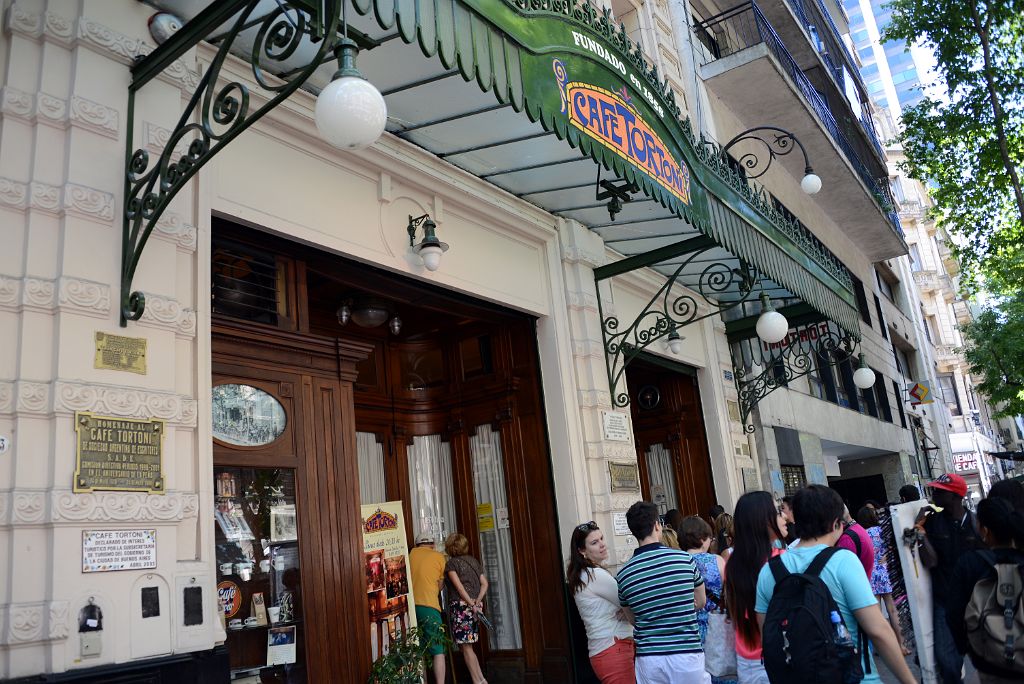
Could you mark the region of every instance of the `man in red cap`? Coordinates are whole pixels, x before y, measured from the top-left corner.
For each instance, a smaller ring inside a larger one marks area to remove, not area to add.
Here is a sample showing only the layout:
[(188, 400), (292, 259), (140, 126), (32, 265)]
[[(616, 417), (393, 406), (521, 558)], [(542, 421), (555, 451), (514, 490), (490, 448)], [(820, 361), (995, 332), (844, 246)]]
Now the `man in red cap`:
[(939, 682), (943, 684), (960, 684), (964, 657), (958, 652), (946, 618), (945, 602), (950, 590), (950, 580), (959, 557), (970, 550), (984, 547), (974, 515), (964, 507), (963, 500), (967, 492), (967, 482), (958, 474), (946, 473), (926, 485), (932, 489), (932, 501), (935, 507), (930, 506), (922, 507), (914, 526), (923, 533), (920, 554), (922, 564), (931, 571), (933, 604), (934, 649)]

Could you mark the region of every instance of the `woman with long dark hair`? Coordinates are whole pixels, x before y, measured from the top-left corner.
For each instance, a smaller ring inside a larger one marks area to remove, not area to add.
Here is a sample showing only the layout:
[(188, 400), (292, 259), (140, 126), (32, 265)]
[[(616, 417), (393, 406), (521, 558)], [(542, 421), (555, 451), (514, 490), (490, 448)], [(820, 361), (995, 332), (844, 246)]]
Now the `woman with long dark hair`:
[(990, 495), (977, 505), (977, 518), (982, 538), (989, 546), (989, 550), (968, 552), (959, 559), (949, 585), (950, 593), (946, 608), (947, 621), (960, 654), (969, 654), (978, 672), (981, 684), (1000, 684), (1022, 681), (1022, 666), (1019, 648), (1015, 651), (1016, 656), (1010, 664), (1002, 657), (992, 658), (990, 653), (979, 653), (974, 646), (982, 644), (986, 630), (981, 624), (971, 624), (977, 617), (968, 614), (968, 606), (977, 583), (982, 580), (997, 581), (996, 565), (1016, 566), (1018, 574), (1024, 565), (1024, 513), (1014, 508), (1010, 500), (994, 496)]
[(573, 531), (570, 543), (570, 557), (567, 569), (567, 582), (587, 632), (589, 656), (593, 670), (603, 684), (635, 684), (633, 629), (624, 610), (619, 603), (617, 580), (601, 566), (608, 558), (608, 550), (603, 533), (592, 520), (577, 526)]
[(761, 635), (755, 612), (757, 580), (760, 570), (770, 558), (783, 552), (782, 541), (785, 537), (784, 521), (771, 494), (763, 491), (745, 493), (737, 502), (733, 518), (734, 539), (732, 552), (727, 559), (725, 570), (725, 597), (728, 613), (736, 631), (737, 671), (739, 684), (769, 684), (768, 676), (761, 661)]

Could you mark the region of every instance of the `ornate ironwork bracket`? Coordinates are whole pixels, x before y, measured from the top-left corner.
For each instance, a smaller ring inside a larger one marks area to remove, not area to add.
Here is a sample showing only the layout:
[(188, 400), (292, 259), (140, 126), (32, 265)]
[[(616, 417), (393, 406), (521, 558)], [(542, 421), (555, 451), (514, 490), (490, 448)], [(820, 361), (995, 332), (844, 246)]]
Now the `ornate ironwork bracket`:
[[(681, 274), (704, 253), (717, 247), (710, 238), (698, 237), (650, 253), (629, 258), (595, 270), (595, 279), (599, 286), (601, 279), (663, 261), (675, 255), (685, 254), (686, 258), (665, 282), (630, 325), (622, 330), (617, 316), (605, 316), (598, 291), (598, 304), (610, 390), (614, 407), (626, 407), (629, 403), (629, 392), (616, 390), (629, 363), (653, 342), (677, 333), (683, 327), (720, 313), (744, 302), (751, 296), (759, 275), (754, 267), (740, 260), (740, 268), (733, 268), (726, 262), (713, 262), (703, 266), (695, 285), (696, 297), (688, 291), (681, 293), (674, 289)], [(713, 297), (735, 289), (740, 294), (736, 300), (716, 301)], [(698, 297), (703, 300), (704, 309)]]
[(779, 343), (769, 345), (754, 337), (737, 340), (730, 339), (730, 349), (738, 395), (741, 421), (746, 433), (752, 433), (755, 428), (748, 420), (753, 409), (767, 395), (801, 377), (826, 367), (833, 367), (856, 359), (859, 345), (856, 339), (831, 322), (819, 321), (797, 327)]
[[(745, 141), (754, 141), (763, 146), (768, 156), (765, 161), (753, 151), (744, 153), (737, 161), (744, 167), (748, 179), (755, 179), (761, 177), (767, 172), (773, 161), (779, 157), (788, 155), (798, 148), (803, 156), (805, 168), (805, 174), (812, 174), (813, 170), (805, 148), (796, 136), (790, 132), (774, 126), (759, 126), (742, 131), (723, 146), (721, 150), (722, 155), (727, 155), (730, 149), (739, 143)], [(758, 133), (770, 133), (769, 138), (763, 137)]]
[[(180, 31), (133, 66), (129, 95), (122, 253), (120, 311), (122, 327), (143, 315), (146, 300), (142, 292), (132, 290), (133, 280), (148, 239), (167, 206), (190, 179), (227, 144), (300, 88), (320, 65), (335, 56), (343, 0), (280, 0), (275, 8), (260, 16), (253, 16), (261, 2), (257, 0), (219, 0), (187, 23)], [(231, 28), (216, 37), (219, 47), (156, 161), (151, 163), (150, 154), (143, 148), (133, 149), (135, 93), (177, 59), (230, 20)], [(249, 54), (253, 75), (267, 101), (255, 108), (249, 88), (242, 82), (218, 83), (228, 53), (239, 50), (236, 41), (242, 33), (255, 36)], [(306, 39), (318, 47), (307, 63), (297, 67), (290, 62)]]

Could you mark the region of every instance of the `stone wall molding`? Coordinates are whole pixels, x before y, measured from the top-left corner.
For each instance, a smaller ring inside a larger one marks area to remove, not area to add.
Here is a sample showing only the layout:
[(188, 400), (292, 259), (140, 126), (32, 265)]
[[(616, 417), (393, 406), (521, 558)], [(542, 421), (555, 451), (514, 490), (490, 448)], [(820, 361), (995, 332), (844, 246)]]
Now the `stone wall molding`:
[(32, 121), (35, 108), (31, 94), (25, 92), (9, 86), (4, 86), (0, 91), (0, 112), (5, 116), (16, 117), (30, 122)]
[(183, 219), (181, 215), (175, 212), (165, 211), (158, 220), (152, 236), (173, 243), (181, 251), (185, 253), (193, 253), (197, 247), (197, 228)]
[(49, 640), (62, 640), (67, 638), (69, 633), (69, 601), (50, 601), (48, 607), (49, 607), (48, 634)]
[(198, 517), (199, 497), (194, 493), (170, 491), (160, 495), (137, 492), (100, 492), (76, 494), (69, 490), (55, 490), (50, 493), (51, 521), (56, 524), (63, 523), (100, 522), (177, 522)]
[(106, 284), (87, 280), (65, 277), (61, 277), (58, 281), (58, 304), (61, 311), (68, 310), (104, 318), (110, 317), (110, 286)]
[(139, 324), (172, 330), (180, 337), (189, 338), (195, 337), (196, 331), (196, 310), (182, 306), (177, 300), (145, 292), (146, 306), (142, 317), (139, 321)]
[(165, 392), (91, 383), (88, 384), (59, 380), (54, 385), (54, 412), (60, 415), (68, 415), (78, 411), (87, 411), (110, 415), (139, 418), (158, 418), (180, 427), (195, 428), (197, 424), (197, 400), (171, 392)]
[(16, 382), (17, 392), (16, 408), (18, 414), (25, 414), (48, 415), (50, 406), (50, 384), (48, 383), (20, 380)]
[(30, 196), (29, 205), (32, 209), (38, 210), (56, 216), (60, 216), (61, 190), (59, 187), (36, 181), (32, 181), (29, 185)]
[(42, 523), (46, 514), (45, 503), (45, 492), (41, 491), (18, 490), (13, 492), (11, 496), (10, 519), (13, 525), (28, 525)]
[(75, 215), (107, 225), (111, 225), (114, 218), (114, 194), (74, 183), (69, 183), (64, 186), (62, 208), (66, 213)]
[(69, 119), (72, 124), (95, 132), (115, 140), (119, 138), (120, 119), (119, 112), (115, 109), (76, 95), (72, 97), (69, 109)]
[[(0, 381), (0, 415), (8, 415), (13, 413), (15, 392), (14, 389), (14, 383), (9, 381)], [(5, 505), (0, 502), (0, 516)]]
[(69, 622), (70, 605), (68, 601), (12, 603), (0, 609), (0, 624), (6, 626), (0, 634), (0, 645), (8, 646), (66, 639), (70, 631)]
[(70, 101), (45, 92), (38, 92), (34, 95), (6, 85), (0, 91), (0, 111), (3, 115), (20, 119), (31, 124), (38, 123), (64, 130), (70, 126), (89, 130), (118, 141), (120, 130), (120, 114), (118, 110), (77, 95), (73, 96)]
[(0, 309), (17, 311), (20, 300), (22, 281), (20, 278), (16, 278), (0, 274)]

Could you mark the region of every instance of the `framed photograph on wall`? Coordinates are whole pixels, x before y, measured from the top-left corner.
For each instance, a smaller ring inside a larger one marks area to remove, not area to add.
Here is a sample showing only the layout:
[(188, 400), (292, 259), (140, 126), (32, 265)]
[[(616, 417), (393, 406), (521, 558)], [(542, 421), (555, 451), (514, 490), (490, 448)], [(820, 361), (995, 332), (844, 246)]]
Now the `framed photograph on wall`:
[(294, 503), (286, 505), (276, 505), (271, 507), (270, 516), (270, 525), (271, 541), (276, 542), (293, 541), (297, 540), (297, 528)]

